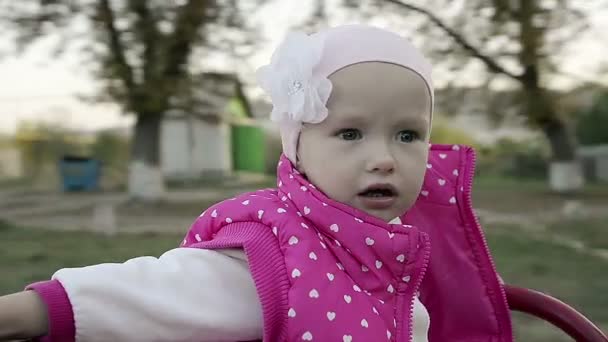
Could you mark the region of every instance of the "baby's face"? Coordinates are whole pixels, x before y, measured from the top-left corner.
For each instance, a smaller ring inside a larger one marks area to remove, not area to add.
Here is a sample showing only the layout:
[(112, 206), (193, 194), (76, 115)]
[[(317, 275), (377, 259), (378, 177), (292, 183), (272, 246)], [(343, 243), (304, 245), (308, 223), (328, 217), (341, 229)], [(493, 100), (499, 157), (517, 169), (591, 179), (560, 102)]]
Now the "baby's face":
[(420, 191), (425, 173), (429, 146), (430, 97), (428, 89), (420, 76), (408, 69), (388, 63), (368, 62), (353, 65), (342, 69), (330, 76), (333, 86), (332, 94), (328, 102), (329, 116), (323, 123), (305, 125), (301, 132), (298, 150), (298, 169), (313, 183), (330, 198), (357, 208), (386, 221), (401, 215), (413, 205)]

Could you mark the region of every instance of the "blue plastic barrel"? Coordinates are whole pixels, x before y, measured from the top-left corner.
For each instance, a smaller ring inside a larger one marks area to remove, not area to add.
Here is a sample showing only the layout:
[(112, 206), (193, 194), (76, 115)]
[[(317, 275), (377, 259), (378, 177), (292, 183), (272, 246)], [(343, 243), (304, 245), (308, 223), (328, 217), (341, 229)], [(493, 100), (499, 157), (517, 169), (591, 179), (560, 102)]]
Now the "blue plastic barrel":
[(64, 192), (82, 191), (91, 191), (99, 189), (99, 181), (101, 174), (101, 162), (98, 160), (90, 158), (74, 156), (63, 156), (59, 162), (59, 170)]

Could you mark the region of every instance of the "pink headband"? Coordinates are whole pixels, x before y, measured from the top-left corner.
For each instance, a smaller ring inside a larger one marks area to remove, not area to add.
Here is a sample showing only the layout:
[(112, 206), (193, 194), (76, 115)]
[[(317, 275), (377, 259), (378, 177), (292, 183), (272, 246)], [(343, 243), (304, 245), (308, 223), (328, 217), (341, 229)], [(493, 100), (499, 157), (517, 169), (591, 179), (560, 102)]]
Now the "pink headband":
[(303, 123), (320, 123), (328, 116), (326, 104), (331, 93), (332, 85), (328, 78), (332, 74), (345, 67), (362, 62), (385, 62), (399, 65), (414, 71), (426, 82), (431, 96), (431, 117), (433, 112), (434, 95), (431, 74), (431, 65), (419, 51), (406, 39), (394, 33), (374, 27), (359, 25), (345, 25), (318, 32), (309, 36), (303, 33), (290, 33), (273, 53), (270, 64), (259, 68), (257, 72), (258, 83), (270, 95), (273, 106), (271, 119), (279, 124), (282, 140), (283, 152), (295, 165), (298, 140)]

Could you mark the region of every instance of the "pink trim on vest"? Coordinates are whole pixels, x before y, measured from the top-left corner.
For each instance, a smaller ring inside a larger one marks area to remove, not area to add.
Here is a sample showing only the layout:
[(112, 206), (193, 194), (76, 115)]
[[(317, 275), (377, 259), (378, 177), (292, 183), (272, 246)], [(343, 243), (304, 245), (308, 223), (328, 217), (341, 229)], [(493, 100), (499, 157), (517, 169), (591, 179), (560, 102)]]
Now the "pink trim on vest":
[(239, 222), (227, 225), (210, 241), (200, 242), (187, 246), (191, 248), (213, 249), (236, 248), (243, 248), (249, 262), (249, 266), (262, 304), (264, 325), (264, 341), (286, 341), (286, 330), (287, 294), (290, 284), (286, 270), (283, 256), (276, 238), (268, 227), (256, 222)]

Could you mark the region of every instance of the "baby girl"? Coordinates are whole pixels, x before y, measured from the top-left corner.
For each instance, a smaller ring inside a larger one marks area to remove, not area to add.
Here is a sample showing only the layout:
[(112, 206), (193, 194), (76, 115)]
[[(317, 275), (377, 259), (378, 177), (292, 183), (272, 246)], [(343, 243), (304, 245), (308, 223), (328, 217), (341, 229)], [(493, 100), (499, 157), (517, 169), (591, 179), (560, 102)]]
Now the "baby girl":
[(120, 264), (104, 264), (58, 271), (49, 281), (29, 285), (26, 291), (0, 298), (0, 337), (38, 337), (46, 341), (368, 341), (512, 341), (511, 324), (503, 291), (472, 209), (470, 197), (474, 158), (472, 150), (463, 146), (431, 146), (429, 142), (434, 99), (430, 64), (404, 37), (378, 28), (348, 24), (311, 34), (295, 33), (288, 35), (274, 53), (270, 64), (258, 70), (258, 81), (274, 103), (271, 117), (280, 127), (283, 151), (278, 167), (277, 188), (243, 194), (208, 208), (194, 221), (181, 246), (158, 257), (139, 257)]

